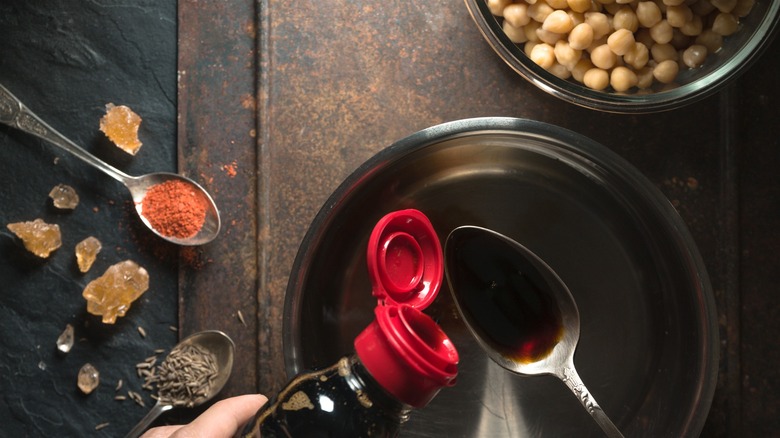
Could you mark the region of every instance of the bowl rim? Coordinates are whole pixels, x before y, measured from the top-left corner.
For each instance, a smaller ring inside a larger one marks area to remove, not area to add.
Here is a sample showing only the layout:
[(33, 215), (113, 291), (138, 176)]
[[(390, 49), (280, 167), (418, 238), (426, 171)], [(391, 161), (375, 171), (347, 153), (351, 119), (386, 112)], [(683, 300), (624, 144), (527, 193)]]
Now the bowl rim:
[(540, 121), (509, 117), (480, 117), (452, 121), (428, 127), (399, 140), (377, 153), (362, 164), (341, 183), (322, 206), (304, 235), (293, 263), (286, 289), (283, 313), (283, 350), (285, 367), (289, 378), (303, 371), (300, 366), (301, 338), (299, 321), (301, 313), (300, 286), (305, 284), (304, 267), (311, 265), (319, 242), (324, 238), (326, 230), (331, 229), (336, 214), (359, 188), (362, 181), (414, 152), (447, 140), (482, 133), (523, 133), (557, 141), (556, 146), (564, 147), (569, 152), (582, 154), (586, 157), (597, 156), (600, 161), (595, 165), (607, 169), (632, 185), (636, 190), (646, 194), (643, 200), (667, 220), (672, 234), (678, 239), (675, 243), (692, 268), (687, 274), (698, 286), (698, 300), (701, 304), (701, 319), (699, 329), (702, 334), (699, 355), (701, 364), (696, 374), (703, 377), (696, 389), (697, 401), (689, 413), (688, 423), (693, 436), (699, 436), (708, 416), (718, 381), (720, 351), (717, 309), (707, 269), (696, 244), (685, 223), (666, 196), (637, 169), (614, 151), (582, 134)]
[(780, 1), (769, 1), (766, 14), (745, 44), (744, 48), (736, 53), (734, 58), (719, 66), (703, 77), (679, 87), (661, 92), (642, 94), (628, 94), (610, 93), (593, 90), (569, 80), (560, 79), (528, 59), (521, 49), (507, 37), (498, 21), (490, 11), (485, 0), (464, 0), (470, 15), (482, 35), (489, 45), (508, 66), (522, 77), (547, 93), (567, 102), (586, 108), (615, 113), (631, 113), (635, 114), (661, 112), (689, 105), (714, 94), (745, 72), (759, 58), (776, 36), (780, 20)]

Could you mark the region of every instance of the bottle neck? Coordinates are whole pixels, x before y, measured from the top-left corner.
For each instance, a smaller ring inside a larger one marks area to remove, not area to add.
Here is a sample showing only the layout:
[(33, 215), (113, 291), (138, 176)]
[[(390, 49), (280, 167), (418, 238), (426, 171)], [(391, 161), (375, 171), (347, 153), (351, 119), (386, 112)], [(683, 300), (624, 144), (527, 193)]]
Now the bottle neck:
[(400, 401), (384, 389), (371, 374), (356, 354), (346, 358), (349, 371), (345, 373), (344, 377), (350, 387), (357, 393), (361, 393), (360, 398), (361, 403), (368, 407), (376, 407), (380, 409), (389, 416), (397, 418), (400, 424), (406, 422), (413, 407)]

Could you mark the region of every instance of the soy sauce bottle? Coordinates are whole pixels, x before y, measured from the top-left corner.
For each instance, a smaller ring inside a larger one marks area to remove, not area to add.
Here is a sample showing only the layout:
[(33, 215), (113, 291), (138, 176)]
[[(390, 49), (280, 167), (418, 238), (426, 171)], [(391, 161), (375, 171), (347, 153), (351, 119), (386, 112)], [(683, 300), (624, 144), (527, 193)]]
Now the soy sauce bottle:
[(257, 413), (255, 417), (245, 428), (242, 436), (248, 438), (303, 437), (394, 437), (412, 412), (427, 405), (442, 387), (455, 385), (459, 355), (448, 337), (432, 319), (422, 312), (435, 298), (441, 286), (444, 268), (441, 245), (428, 218), (418, 210), (402, 210), (388, 214), (377, 223), (369, 239), (367, 261), (374, 296), (378, 299), (374, 321), (354, 339), (354, 352), (326, 369), (299, 374)]

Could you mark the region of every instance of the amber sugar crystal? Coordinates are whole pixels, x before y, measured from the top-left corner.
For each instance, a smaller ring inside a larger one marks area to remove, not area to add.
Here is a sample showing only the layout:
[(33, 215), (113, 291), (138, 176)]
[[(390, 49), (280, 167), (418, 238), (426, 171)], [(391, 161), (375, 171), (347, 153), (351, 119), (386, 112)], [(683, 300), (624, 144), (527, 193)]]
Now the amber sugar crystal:
[(142, 295), (149, 288), (149, 276), (147, 271), (131, 260), (127, 260), (109, 267), (104, 274), (87, 285), (82, 294), (87, 301), (87, 310), (90, 314), (101, 316), (103, 323), (114, 324), (117, 318), (125, 315), (132, 303)]
[(85, 273), (89, 270), (96, 259), (97, 255), (102, 250), (102, 244), (98, 239), (92, 236), (90, 236), (77, 244), (75, 248), (75, 253), (77, 260), (77, 262), (80, 272)]
[(50, 191), (49, 196), (52, 200), (54, 206), (59, 209), (75, 209), (79, 202), (79, 196), (73, 187), (63, 184), (58, 184)]
[(95, 390), (100, 384), (99, 371), (94, 366), (89, 363), (85, 363), (80, 369), (77, 378), (77, 387), (85, 394), (89, 394)]
[(21, 239), (26, 249), (37, 256), (43, 258), (47, 258), (52, 252), (60, 247), (62, 243), (60, 230), (58, 224), (49, 224), (40, 219), (36, 219), (33, 221), (11, 223), (7, 225), (8, 229)]
[(116, 106), (110, 103), (106, 105), (106, 114), (100, 119), (100, 130), (118, 147), (131, 155), (135, 155), (143, 144), (138, 138), (138, 130), (142, 119), (128, 107), (123, 105)]

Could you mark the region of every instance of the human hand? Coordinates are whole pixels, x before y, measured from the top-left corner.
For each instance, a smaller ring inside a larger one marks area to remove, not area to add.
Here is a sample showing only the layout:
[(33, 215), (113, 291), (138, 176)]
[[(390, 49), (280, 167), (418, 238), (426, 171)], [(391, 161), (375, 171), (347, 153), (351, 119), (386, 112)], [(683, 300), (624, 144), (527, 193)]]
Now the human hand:
[(233, 397), (218, 401), (190, 423), (186, 425), (161, 426), (149, 429), (141, 438), (232, 438), (244, 424), (248, 422), (267, 401), (265, 396), (256, 394)]

